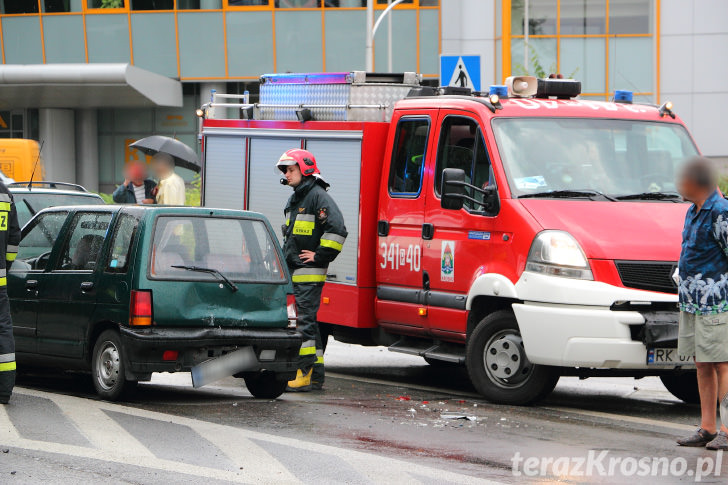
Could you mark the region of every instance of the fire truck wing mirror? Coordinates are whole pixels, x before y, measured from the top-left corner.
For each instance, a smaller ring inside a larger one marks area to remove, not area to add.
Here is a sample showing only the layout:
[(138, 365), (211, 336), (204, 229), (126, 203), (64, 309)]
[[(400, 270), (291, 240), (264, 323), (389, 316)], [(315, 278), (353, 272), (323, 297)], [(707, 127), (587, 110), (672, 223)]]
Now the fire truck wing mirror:
[(464, 201), (466, 184), (465, 179), (465, 173), (462, 169), (450, 168), (443, 169), (441, 187), (441, 206), (443, 209), (456, 210), (462, 209)]
[(488, 214), (497, 214), (500, 209), (500, 201), (497, 188), (494, 184), (484, 187), (483, 192), (484, 195), (483, 200), (484, 211)]

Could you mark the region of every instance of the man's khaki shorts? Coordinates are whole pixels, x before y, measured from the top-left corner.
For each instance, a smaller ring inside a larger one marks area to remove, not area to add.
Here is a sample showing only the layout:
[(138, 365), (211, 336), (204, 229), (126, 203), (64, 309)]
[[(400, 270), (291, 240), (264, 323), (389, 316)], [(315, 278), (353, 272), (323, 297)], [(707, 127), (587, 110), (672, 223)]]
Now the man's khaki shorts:
[(728, 362), (728, 313), (722, 313), (710, 315), (697, 315), (686, 312), (680, 312), (678, 344), (678, 353), (680, 357), (687, 358), (695, 357), (697, 362), (713, 363), (718, 362)]

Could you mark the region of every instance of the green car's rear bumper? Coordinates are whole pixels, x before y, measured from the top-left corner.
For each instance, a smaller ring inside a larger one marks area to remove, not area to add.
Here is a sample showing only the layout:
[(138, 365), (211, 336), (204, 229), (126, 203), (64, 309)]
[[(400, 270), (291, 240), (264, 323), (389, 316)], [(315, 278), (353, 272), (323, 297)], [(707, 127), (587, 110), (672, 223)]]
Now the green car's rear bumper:
[[(250, 371), (265, 370), (275, 372), (282, 378), (293, 379), (299, 364), (299, 352), (302, 341), (302, 334), (295, 329), (275, 328), (233, 328), (227, 327), (205, 328), (169, 328), (157, 327), (140, 329), (121, 326), (120, 330), (127, 372), (127, 379), (141, 379), (153, 372), (163, 372), (188, 371), (197, 364), (241, 347), (252, 346), (258, 359), (259, 368)], [(166, 351), (178, 352), (177, 358), (173, 360), (164, 360)], [(271, 351), (275, 351), (275, 355), (271, 359)]]

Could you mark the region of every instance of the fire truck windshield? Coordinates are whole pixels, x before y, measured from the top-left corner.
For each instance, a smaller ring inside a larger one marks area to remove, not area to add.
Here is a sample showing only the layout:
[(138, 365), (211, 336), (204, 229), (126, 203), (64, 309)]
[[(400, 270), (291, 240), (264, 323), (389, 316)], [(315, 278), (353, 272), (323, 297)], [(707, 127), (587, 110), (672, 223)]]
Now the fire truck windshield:
[(603, 201), (605, 194), (611, 198), (630, 200), (673, 200), (677, 198), (675, 180), (681, 164), (688, 158), (698, 154), (697, 149), (683, 126), (679, 124), (633, 120), (566, 118), (502, 118), (493, 120), (493, 127), (501, 159), (506, 173), (513, 197), (542, 197), (585, 198)]

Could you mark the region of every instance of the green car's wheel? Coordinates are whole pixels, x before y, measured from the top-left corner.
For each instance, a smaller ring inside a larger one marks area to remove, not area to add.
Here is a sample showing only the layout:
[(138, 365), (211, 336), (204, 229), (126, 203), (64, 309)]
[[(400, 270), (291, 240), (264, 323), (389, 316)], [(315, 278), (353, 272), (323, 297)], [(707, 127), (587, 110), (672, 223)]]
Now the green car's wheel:
[(126, 381), (125, 376), (125, 371), (120, 338), (118, 332), (111, 330), (102, 332), (95, 343), (91, 362), (93, 384), (98, 395), (104, 399), (112, 401), (117, 400), (136, 385), (136, 381)]
[(249, 391), (254, 397), (262, 399), (275, 399), (284, 393), (287, 385), (287, 381), (282, 381), (278, 380), (276, 373), (268, 371), (263, 371), (259, 373), (245, 376), (244, 379), (247, 387)]

